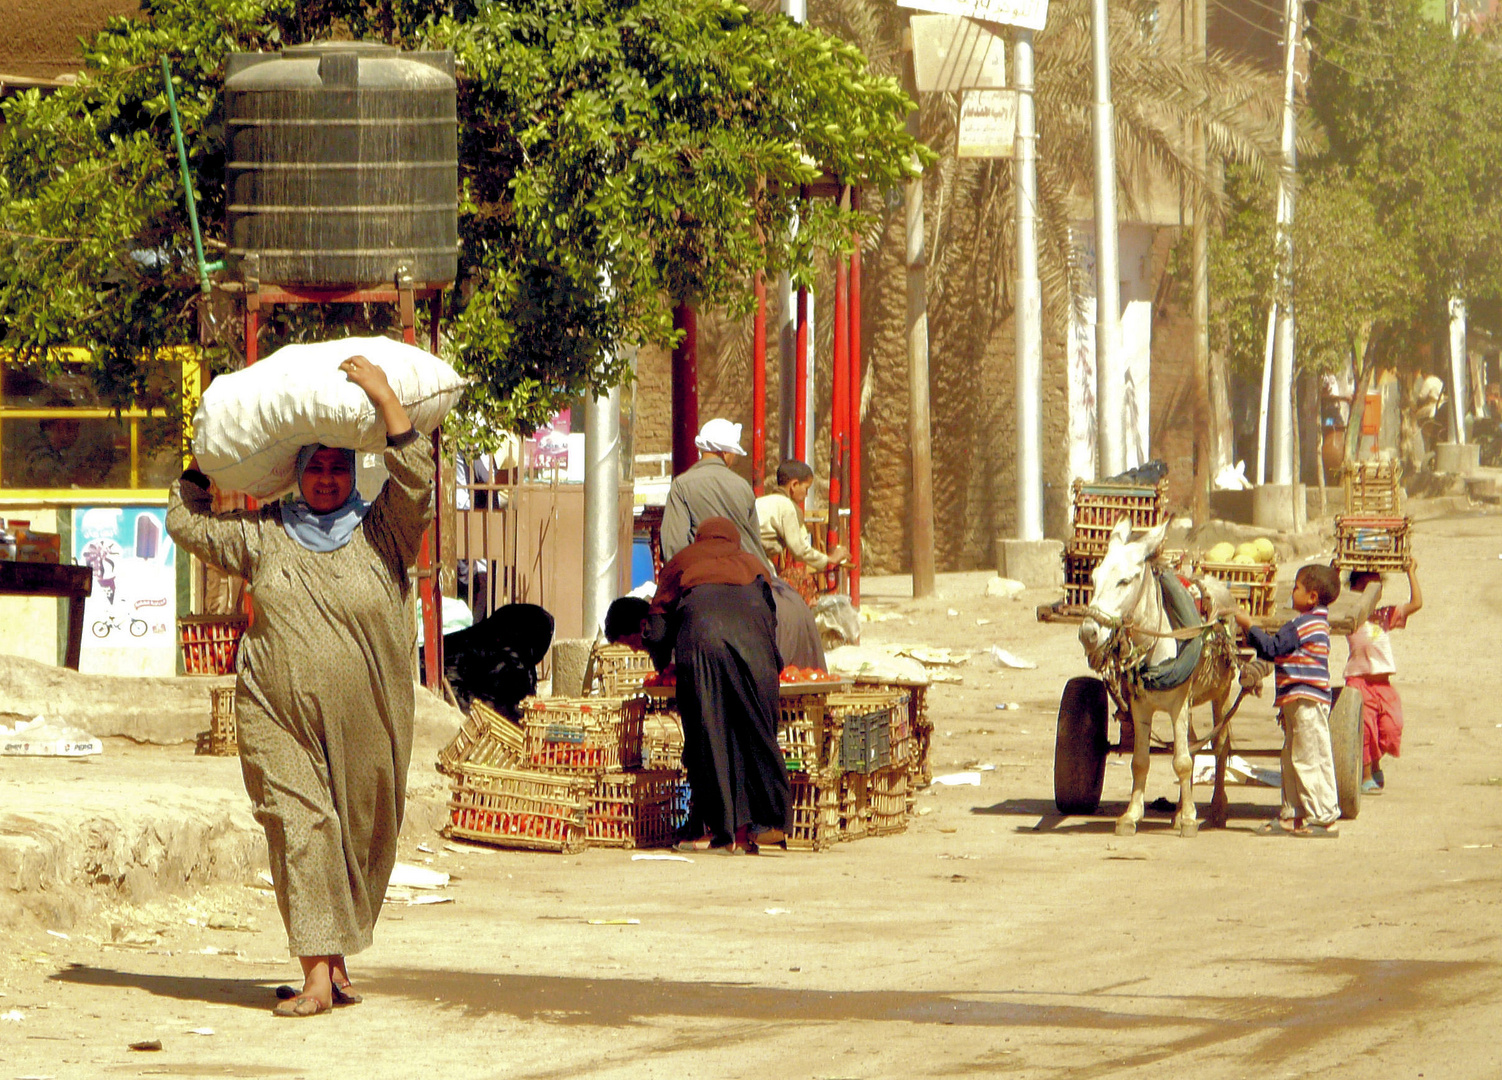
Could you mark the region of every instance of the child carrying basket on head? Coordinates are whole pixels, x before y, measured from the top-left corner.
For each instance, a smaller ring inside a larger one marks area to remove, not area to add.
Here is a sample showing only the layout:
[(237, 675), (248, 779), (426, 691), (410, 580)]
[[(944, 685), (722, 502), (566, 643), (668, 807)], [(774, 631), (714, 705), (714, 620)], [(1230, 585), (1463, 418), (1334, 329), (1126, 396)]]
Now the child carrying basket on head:
[[(1381, 794), (1386, 784), (1380, 762), (1383, 756), (1399, 757), (1403, 722), (1401, 702), (1396, 690), (1390, 685), (1390, 676), (1396, 672), (1390, 632), (1406, 627), (1407, 619), (1423, 607), (1423, 599), (1416, 575), (1417, 562), (1410, 557), (1407, 568), (1410, 596), (1408, 603), (1377, 608), (1349, 637), (1349, 653), (1344, 675), (1346, 686), (1358, 689), (1362, 696), (1363, 752), (1363, 778), (1361, 788), (1363, 795)], [(1381, 585), (1381, 573), (1353, 571), (1350, 575), (1350, 588), (1355, 591), (1363, 591), (1372, 584)]]

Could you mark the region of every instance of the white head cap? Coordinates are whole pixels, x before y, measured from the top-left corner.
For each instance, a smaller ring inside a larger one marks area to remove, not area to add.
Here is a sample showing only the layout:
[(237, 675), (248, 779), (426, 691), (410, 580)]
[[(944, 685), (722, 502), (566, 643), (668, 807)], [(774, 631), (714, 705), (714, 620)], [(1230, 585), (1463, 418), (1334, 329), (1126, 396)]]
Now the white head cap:
[(742, 425), (720, 418), (713, 418), (703, 425), (695, 441), (696, 447), (702, 452), (730, 453), (743, 456), (747, 453), (740, 445)]

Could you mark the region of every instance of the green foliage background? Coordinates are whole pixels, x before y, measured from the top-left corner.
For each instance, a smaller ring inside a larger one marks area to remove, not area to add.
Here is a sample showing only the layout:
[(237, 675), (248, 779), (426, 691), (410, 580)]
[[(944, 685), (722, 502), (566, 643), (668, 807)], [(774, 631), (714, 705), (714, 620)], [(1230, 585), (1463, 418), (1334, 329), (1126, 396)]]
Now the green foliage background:
[[(159, 64), (169, 57), (211, 258), (223, 221), (222, 67), (226, 55), (330, 37), (381, 39), (407, 48), (453, 48), (460, 73), (461, 269), (445, 351), (477, 381), (463, 408), (473, 431), (531, 430), (580, 392), (605, 389), (622, 378), (622, 345), (672, 341), (671, 307), (680, 300), (744, 310), (756, 268), (811, 278), (815, 251), (845, 248), (864, 219), (822, 199), (800, 210), (796, 188), (822, 173), (878, 190), (893, 187), (933, 156), (905, 133), (910, 102), (893, 79), (872, 74), (859, 50), (829, 35), (727, 0), (525, 0), (479, 5), (462, 0), (147, 0), (138, 19), (116, 19), (85, 48), (85, 70), (77, 84), (44, 98), (34, 91), (6, 103), (0, 154), (0, 344), (41, 363), (55, 345), (81, 345), (93, 353), (102, 384), (123, 401), (144, 378), (138, 362), (154, 348), (196, 340), (196, 277)], [(387, 313), (373, 309), (283, 314), (273, 331), (278, 343), (329, 333), (329, 322), (379, 330)]]

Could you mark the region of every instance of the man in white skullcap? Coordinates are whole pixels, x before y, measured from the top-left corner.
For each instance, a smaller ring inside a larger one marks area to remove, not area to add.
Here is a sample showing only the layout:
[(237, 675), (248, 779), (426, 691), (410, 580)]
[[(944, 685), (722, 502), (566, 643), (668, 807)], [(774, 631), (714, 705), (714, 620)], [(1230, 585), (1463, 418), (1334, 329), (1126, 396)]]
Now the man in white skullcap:
[(808, 605), (792, 587), (780, 579), (763, 552), (754, 492), (749, 483), (730, 468), (732, 458), (746, 454), (740, 443), (742, 425), (716, 417), (703, 425), (694, 443), (701, 453), (699, 461), (673, 479), (667, 497), (660, 534), (662, 556), (665, 563), (693, 541), (700, 523), (714, 517), (725, 517), (735, 524), (744, 550), (763, 562), (767, 581), (772, 585), (777, 608), (778, 625), (777, 644), (785, 665), (824, 668), (824, 658), (817, 628)]

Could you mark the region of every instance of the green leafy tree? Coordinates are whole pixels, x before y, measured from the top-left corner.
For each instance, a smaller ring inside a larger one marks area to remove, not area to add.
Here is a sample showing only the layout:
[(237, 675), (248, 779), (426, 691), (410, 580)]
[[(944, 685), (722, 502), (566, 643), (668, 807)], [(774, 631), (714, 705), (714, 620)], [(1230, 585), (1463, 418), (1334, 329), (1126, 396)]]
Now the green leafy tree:
[[(147, 0), (139, 19), (115, 19), (87, 48), (79, 84), (45, 99), (32, 92), (7, 104), (0, 149), (0, 331), (5, 345), (38, 362), (57, 344), (86, 346), (119, 398), (139, 379), (143, 352), (195, 339), (195, 275), (158, 63), (170, 59), (208, 242), (221, 245), (223, 157), (222, 72), (225, 56), (327, 37), (377, 37), (408, 47), (453, 48), (459, 67), (462, 280), (447, 344), (457, 364), (477, 378), (465, 409), (493, 429), (530, 430), (569, 399), (620, 380), (619, 346), (671, 340), (674, 303), (744, 306), (755, 268), (784, 269), (806, 279), (817, 248), (842, 248), (862, 220), (825, 201), (803, 211), (796, 240), (790, 240), (799, 187), (821, 173), (875, 188), (892, 187), (928, 154), (902, 128), (910, 103), (892, 79), (873, 74), (853, 45), (726, 0), (517, 0), (503, 5), (396, 0)], [(328, 313), (289, 315), (279, 331), (289, 340), (325, 332)], [(350, 310), (333, 316), (351, 325), (378, 325), (382, 312)]]

